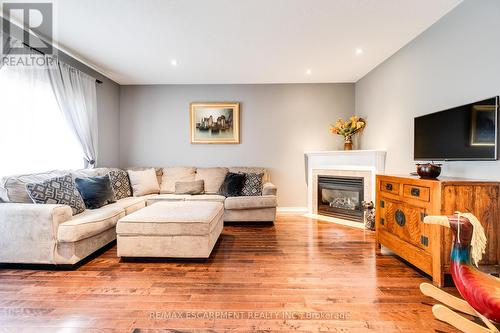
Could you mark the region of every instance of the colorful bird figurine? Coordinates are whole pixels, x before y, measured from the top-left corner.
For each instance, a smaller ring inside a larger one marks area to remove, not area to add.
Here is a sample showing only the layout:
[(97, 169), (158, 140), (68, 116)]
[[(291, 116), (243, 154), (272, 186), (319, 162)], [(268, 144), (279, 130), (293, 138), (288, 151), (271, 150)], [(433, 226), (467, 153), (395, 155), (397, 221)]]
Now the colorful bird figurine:
[(484, 230), (478, 219), (470, 213), (461, 213), (457, 212), (454, 216), (426, 216), (423, 223), (440, 225), (451, 229), (454, 237), (451, 254), (450, 268), (452, 277), (455, 285), (464, 300), (451, 295), (428, 283), (421, 283), (420, 288), (423, 293), (456, 310), (480, 318), (486, 326), (480, 325), (460, 315), (449, 308), (440, 304), (434, 305), (432, 310), (435, 317), (440, 320), (446, 322), (460, 330), (467, 333), (486, 333), (499, 332), (494, 323), (500, 323), (500, 279), (480, 271), (476, 268), (486, 248), (486, 238)]

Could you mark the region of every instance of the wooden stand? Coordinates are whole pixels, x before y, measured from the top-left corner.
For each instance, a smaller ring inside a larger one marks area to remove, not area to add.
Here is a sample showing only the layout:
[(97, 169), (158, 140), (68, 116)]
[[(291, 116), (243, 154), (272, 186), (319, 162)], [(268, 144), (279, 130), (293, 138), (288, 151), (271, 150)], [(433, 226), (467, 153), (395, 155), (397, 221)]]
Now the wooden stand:
[(485, 230), (488, 241), (486, 251), (480, 264), (497, 266), (489, 271), (498, 269), (500, 254), (499, 250), (500, 234), (499, 226), (500, 214), (500, 182), (477, 181), (464, 179), (440, 178), (436, 180), (421, 179), (417, 177), (403, 176), (377, 175), (376, 182), (376, 236), (378, 246), (383, 245), (402, 258), (431, 276), (434, 284), (442, 287), (444, 283), (444, 275), (449, 272), (449, 256), (451, 249), (452, 236), (449, 230), (436, 225), (427, 225), (423, 223), (423, 218), (428, 215), (452, 215), (455, 211), (470, 212), (479, 218)]

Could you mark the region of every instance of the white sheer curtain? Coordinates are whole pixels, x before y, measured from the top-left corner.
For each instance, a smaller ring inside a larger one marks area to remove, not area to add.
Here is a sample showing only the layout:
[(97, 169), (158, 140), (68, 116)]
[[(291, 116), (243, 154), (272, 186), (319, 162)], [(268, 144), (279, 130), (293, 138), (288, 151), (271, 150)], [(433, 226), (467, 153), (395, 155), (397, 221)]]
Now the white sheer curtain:
[(12, 66), (4, 65), (0, 69), (0, 177), (5, 175), (36, 172), (54, 169), (69, 169), (82, 168), (84, 164), (83, 154), (79, 144), (73, 135), (59, 109), (46, 68), (37, 66)]
[(67, 123), (80, 144), (86, 160), (86, 166), (91, 168), (95, 167), (97, 156), (98, 134), (98, 128), (95, 78), (88, 75), (55, 58), (46, 56), (48, 72), (54, 93), (60, 109), (65, 118)]

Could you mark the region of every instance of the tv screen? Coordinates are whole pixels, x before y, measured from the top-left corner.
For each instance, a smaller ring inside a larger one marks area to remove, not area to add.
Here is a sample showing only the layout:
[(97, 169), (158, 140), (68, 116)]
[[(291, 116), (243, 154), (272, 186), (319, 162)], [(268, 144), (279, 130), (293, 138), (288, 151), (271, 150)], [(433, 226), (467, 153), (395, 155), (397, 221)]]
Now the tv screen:
[(497, 133), (499, 96), (489, 99), (426, 115), (414, 118), (414, 159), (418, 161), (435, 160), (497, 160)]

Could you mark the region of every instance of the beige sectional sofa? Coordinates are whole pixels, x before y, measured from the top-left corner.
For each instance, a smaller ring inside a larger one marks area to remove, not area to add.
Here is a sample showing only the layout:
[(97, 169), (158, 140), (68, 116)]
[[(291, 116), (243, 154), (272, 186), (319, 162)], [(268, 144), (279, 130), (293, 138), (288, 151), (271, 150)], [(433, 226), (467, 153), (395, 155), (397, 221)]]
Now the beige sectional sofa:
[[(184, 168), (156, 168), (160, 192), (137, 197), (133, 196), (121, 199), (116, 202), (94, 210), (88, 210), (73, 216), (70, 206), (47, 204), (33, 204), (25, 189), (26, 183), (39, 182), (71, 172), (74, 177), (104, 176), (112, 169), (104, 168), (92, 169), (71, 171), (59, 170), (45, 173), (5, 177), (0, 184), (0, 228), (0, 263), (74, 265), (116, 239), (116, 224), (119, 219), (149, 205), (162, 201), (216, 201), (224, 204), (224, 221), (247, 222), (271, 222), (275, 220), (277, 203), (276, 188), (270, 181), (268, 171), (263, 168), (189, 168), (189, 179), (203, 179), (205, 183), (205, 194), (195, 195), (178, 195), (171, 192), (177, 176), (176, 172)], [(227, 172), (264, 172), (262, 196), (230, 197), (226, 198), (216, 193)]]

